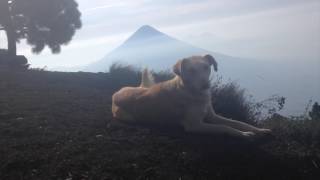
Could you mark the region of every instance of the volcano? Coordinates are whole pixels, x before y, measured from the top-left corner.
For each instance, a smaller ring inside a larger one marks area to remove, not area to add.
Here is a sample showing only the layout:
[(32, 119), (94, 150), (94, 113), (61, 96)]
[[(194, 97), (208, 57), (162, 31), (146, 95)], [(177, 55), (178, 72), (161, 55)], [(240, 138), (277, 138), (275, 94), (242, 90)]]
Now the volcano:
[(138, 67), (148, 67), (155, 70), (163, 70), (171, 68), (174, 63), (179, 59), (190, 56), (195, 55), (212, 54), (216, 59), (225, 60), (230, 60), (235, 58), (225, 55), (208, 51), (204, 49), (193, 46), (185, 42), (176, 39), (159, 31), (156, 29), (148, 25), (145, 25), (141, 27), (122, 44), (114, 50), (101, 59), (85, 67), (84, 71), (95, 72), (103, 72), (108, 71), (108, 69), (112, 63), (118, 63), (134, 65)]

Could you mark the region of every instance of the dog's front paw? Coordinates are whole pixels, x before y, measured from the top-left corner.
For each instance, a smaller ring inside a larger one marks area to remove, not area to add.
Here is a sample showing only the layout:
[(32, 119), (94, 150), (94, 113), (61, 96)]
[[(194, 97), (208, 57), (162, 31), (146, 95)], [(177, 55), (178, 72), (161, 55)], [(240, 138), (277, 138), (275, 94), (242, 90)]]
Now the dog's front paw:
[(249, 138), (249, 139), (254, 137), (256, 134), (253, 132), (252, 132), (248, 131), (250, 132), (242, 132), (243, 137), (248, 138)]
[(260, 128), (258, 132), (258, 133), (263, 134), (271, 134), (272, 130), (271, 132), (271, 129)]

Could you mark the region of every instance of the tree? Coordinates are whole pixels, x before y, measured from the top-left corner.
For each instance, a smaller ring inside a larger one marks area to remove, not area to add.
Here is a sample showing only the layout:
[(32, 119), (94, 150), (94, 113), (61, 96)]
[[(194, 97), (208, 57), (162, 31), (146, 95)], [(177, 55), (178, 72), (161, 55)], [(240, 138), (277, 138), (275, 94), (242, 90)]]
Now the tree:
[(312, 107), (312, 109), (309, 113), (309, 117), (310, 116), (312, 120), (320, 120), (320, 104), (319, 106), (318, 102), (315, 102)]
[(39, 53), (47, 46), (51, 49), (52, 53), (59, 53), (61, 49), (61, 45), (65, 45), (70, 42), (76, 30), (81, 28), (81, 22), (80, 18), (81, 14), (78, 9), (78, 4), (73, 0), (0, 0), (0, 28), (6, 32), (8, 47), (8, 54), (12, 56), (16, 56), (16, 43), (22, 39), (26, 39), (28, 44), (32, 46), (32, 52)]

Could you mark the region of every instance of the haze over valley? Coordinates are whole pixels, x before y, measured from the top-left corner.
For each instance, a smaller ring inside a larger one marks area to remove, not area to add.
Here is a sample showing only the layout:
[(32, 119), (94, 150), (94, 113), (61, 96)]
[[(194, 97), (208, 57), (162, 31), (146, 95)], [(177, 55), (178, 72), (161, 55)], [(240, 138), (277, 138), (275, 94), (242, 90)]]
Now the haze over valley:
[[(296, 115), (304, 112), (309, 100), (319, 101), (320, 83), (320, 32), (320, 1), (298, 1), (262, 2), (247, 0), (222, 2), (205, 0), (181, 2), (175, 1), (152, 2), (136, 1), (111, 1), (105, 2), (97, 0), (89, 1), (79, 0), (79, 7), (82, 14), (83, 27), (79, 31), (68, 46), (62, 48), (61, 53), (53, 56), (47, 48), (40, 54), (32, 54), (24, 40), (19, 45), (18, 52), (27, 56), (28, 60), (32, 67), (61, 71), (88, 71), (92, 72), (107, 71), (112, 62), (121, 62), (130, 64), (140, 67), (147, 67), (157, 70), (169, 69), (180, 58), (193, 55), (210, 53), (215, 57), (219, 65), (218, 75), (222, 76), (225, 81), (236, 81), (252, 95), (255, 99), (260, 100), (267, 98), (274, 94), (287, 97), (287, 101), (283, 113)], [(1, 43), (4, 36), (0, 33)]]

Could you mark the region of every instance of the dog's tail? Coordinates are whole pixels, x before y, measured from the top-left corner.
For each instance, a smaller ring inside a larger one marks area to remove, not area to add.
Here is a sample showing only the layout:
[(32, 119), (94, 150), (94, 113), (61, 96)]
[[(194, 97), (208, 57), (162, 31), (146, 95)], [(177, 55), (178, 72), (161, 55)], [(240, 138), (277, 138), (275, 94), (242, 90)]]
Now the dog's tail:
[(145, 68), (142, 73), (142, 78), (140, 86), (141, 87), (147, 88), (155, 84), (153, 75), (150, 72), (147, 68)]

